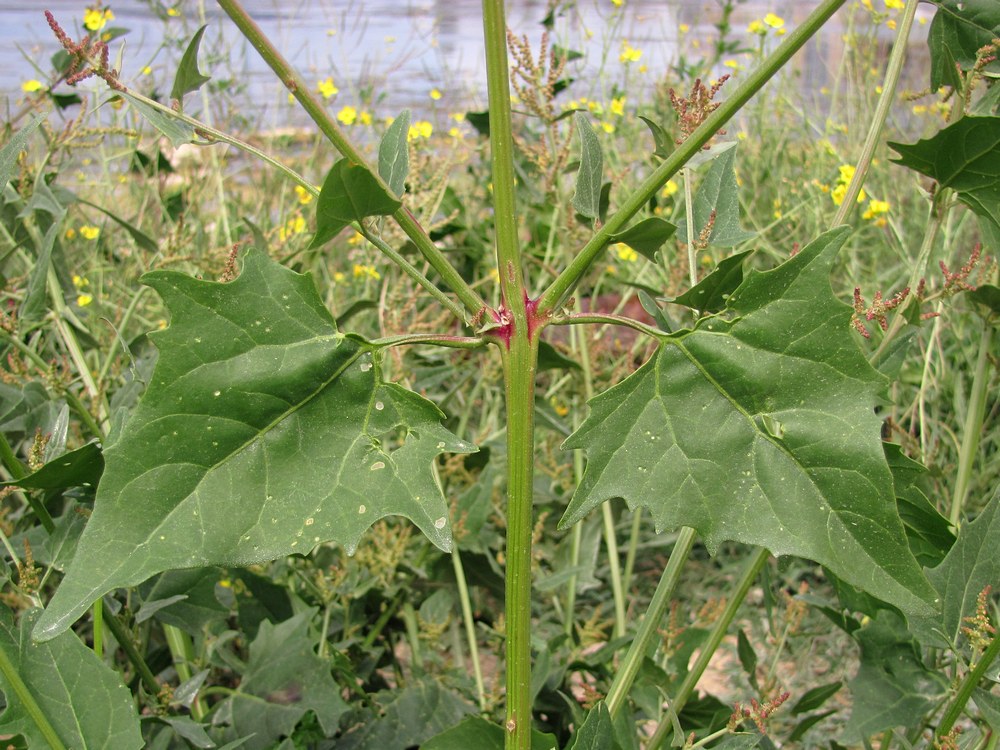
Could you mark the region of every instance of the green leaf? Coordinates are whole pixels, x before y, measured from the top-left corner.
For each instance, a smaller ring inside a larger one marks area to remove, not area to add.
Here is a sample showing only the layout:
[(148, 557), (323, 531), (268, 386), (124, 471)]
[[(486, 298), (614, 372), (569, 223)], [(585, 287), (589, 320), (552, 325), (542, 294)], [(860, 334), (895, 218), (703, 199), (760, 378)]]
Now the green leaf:
[(28, 140), (34, 131), (46, 117), (40, 114), (35, 116), (20, 130), (12, 136), (0, 150), (0, 196), (4, 192), (20, 153), (24, 150)]
[(152, 107), (136, 97), (125, 91), (120, 91), (119, 95), (126, 99), (135, 110), (169, 140), (175, 148), (187, 143), (191, 143), (194, 139), (195, 132), (193, 126)]
[(29, 278), (24, 299), (18, 312), (18, 317), (28, 324), (39, 321), (47, 312), (49, 308), (47, 285), (48, 274), (50, 269), (52, 253), (58, 237), (61, 232), (62, 221), (54, 221), (44, 236), (37, 258)]
[(315, 612), (310, 609), (278, 624), (264, 621), (249, 648), (249, 658), (237, 691), (227, 698), (219, 711), (220, 718), (228, 717), (231, 731), (238, 737), (248, 737), (243, 747), (249, 750), (265, 750), (272, 747), (283, 736), (289, 735), (307, 711), (314, 711), (328, 737), (336, 732), (340, 718), (349, 708), (340, 695), (340, 688), (330, 675), (330, 663), (314, 653), (315, 639), (310, 635), (309, 624)]
[(909, 546), (923, 567), (932, 567), (938, 565), (951, 548), (955, 540), (948, 520), (938, 512), (921, 486), (925, 482), (928, 472), (925, 467), (902, 454), (900, 446), (885, 442), (883, 446), (892, 472), (898, 510), (906, 531)]
[(622, 232), (611, 237), (610, 243), (624, 243), (649, 260), (655, 262), (656, 260), (655, 254), (676, 231), (677, 227), (664, 219), (654, 217), (643, 220)]
[(90, 206), (103, 213), (120, 226), (132, 237), (138, 247), (151, 253), (157, 253), (159, 250), (157, 243), (134, 225), (101, 206), (81, 198), (79, 202)]
[(136, 615), (136, 622), (153, 617), (161, 622), (177, 627), (194, 636), (198, 636), (207, 624), (228, 616), (230, 610), (221, 604), (215, 594), (216, 586), (227, 576), (221, 569), (213, 567), (185, 570), (168, 571), (153, 579), (152, 585), (147, 584), (142, 589), (143, 603)]
[(850, 308), (835, 298), (828, 283), (831, 266), (849, 231), (840, 227), (825, 234), (776, 269), (763, 273), (752, 271), (729, 299), (726, 314), (704, 319), (694, 328), (663, 337), (654, 357), (631, 376), (591, 401), (591, 414), (563, 447), (588, 450), (588, 468), (559, 526), (566, 529), (608, 498), (623, 497), (631, 508), (648, 506), (659, 531), (685, 526), (696, 528), (712, 552), (726, 539), (764, 546), (777, 555), (792, 554), (820, 562), (848, 581), (909, 612), (929, 612), (935, 595), (909, 550), (895, 506), (892, 479), (882, 451), (879, 419), (872, 408), (886, 381), (872, 369), (849, 333)]
[(702, 312), (717, 313), (725, 308), (729, 297), (743, 281), (743, 262), (752, 251), (743, 251), (723, 259), (711, 273), (691, 288), (671, 301)]
[(756, 672), (758, 660), (754, 649), (742, 628), (737, 631), (737, 654), (742, 668), (747, 675), (751, 686), (756, 688), (757, 684)]
[(560, 352), (551, 344), (545, 341), (539, 341), (539, 347), (537, 369), (541, 371), (553, 369), (571, 369), (580, 370), (581, 366), (578, 362), (565, 356)]
[(931, 137), (912, 144), (888, 143), (890, 147), (899, 152), (900, 156), (891, 160), (934, 179), (941, 187), (954, 189), (961, 201), (1000, 233), (1000, 117), (972, 117), (966, 116)]
[(601, 701), (588, 712), (586, 718), (574, 735), (573, 740), (566, 750), (619, 750), (620, 747), (614, 738), (614, 730), (610, 712), (603, 700)]
[[(696, 239), (712, 220), (713, 211), (715, 216), (708, 242), (712, 246), (731, 247), (754, 237), (756, 233), (744, 231), (740, 225), (739, 199), (734, 167), (737, 148), (730, 146), (713, 159), (707, 174), (703, 178), (695, 195), (693, 203), (694, 223), (694, 235)], [(682, 218), (678, 223), (677, 231), (680, 237), (687, 237), (686, 218)]]
[(967, 292), (966, 296), (978, 304), (985, 306), (995, 315), (1000, 315), (1000, 287), (989, 284), (979, 285), (975, 290)]
[(662, 159), (667, 158), (674, 148), (674, 141), (666, 130), (656, 122), (640, 114), (639, 118), (646, 124), (652, 135), (654, 140), (654, 148), (653, 155)]
[(578, 213), (589, 219), (595, 219), (599, 216), (602, 184), (603, 156), (599, 140), (586, 115), (577, 111), (573, 117), (580, 138), (581, 156), (573, 201), (573, 206)]
[(792, 715), (797, 715), (818, 709), (824, 705), (828, 699), (840, 691), (844, 684), (839, 681), (818, 686), (807, 691), (796, 703), (791, 710)]
[(914, 623), (914, 631), (927, 645), (948, 646), (960, 643), (963, 618), (975, 614), (977, 596), (988, 584), (996, 588), (1000, 577), (1000, 555), (996, 554), (1000, 546), (1000, 487), (974, 521), (962, 525), (958, 539), (941, 564), (928, 572), (928, 577), (939, 593), (943, 604), (941, 613), (931, 619), (921, 619)]
[[(503, 728), (478, 716), (465, 716), (461, 722), (419, 745), (421, 750), (503, 750), (505, 737)], [(532, 730), (531, 741), (531, 750), (559, 750), (552, 735)]]
[(30, 747), (51, 747), (52, 735), (44, 733), (40, 723), (45, 723), (66, 748), (105, 748), (109, 750), (128, 750), (142, 747), (143, 743), (132, 697), (117, 673), (107, 666), (74, 633), (66, 633), (46, 644), (31, 643), (30, 632), (39, 612), (35, 610), (22, 615), (19, 628), (6, 607), (0, 606), (0, 686), (6, 698), (6, 709), (0, 718), (0, 734), (23, 733)]
[(405, 109), (393, 121), (384, 134), (380, 143), (378, 164), (379, 174), (395, 196), (401, 197), (405, 189), (405, 181), (408, 174), (409, 163), (408, 135), (411, 116), (410, 110)]
[[(376, 699), (382, 710), (381, 716), (364, 722), (360, 727), (340, 740), (336, 746), (339, 750), (405, 750), (440, 735), (446, 728), (455, 726), (466, 714), (473, 713), (474, 708), (456, 693), (443, 687), (437, 681), (416, 681), (399, 691), (383, 691)], [(481, 747), (474, 744), (465, 747)]]
[(1000, 732), (1000, 697), (992, 694), (981, 688), (976, 688), (973, 694), (973, 698), (983, 717), (994, 732)]
[(210, 565), (249, 565), (308, 550), (332, 540), (353, 552), (362, 533), (379, 518), (395, 513), (412, 519), (441, 549), (451, 548), (448, 507), (431, 466), (440, 453), (475, 451), (439, 425), (443, 415), (432, 403), (398, 385), (381, 382), (378, 351), (338, 333), (309, 276), (288, 271), (255, 249), (245, 254), (242, 275), (228, 284), (201, 281), (176, 272), (155, 271), (143, 279), (161, 294), (171, 314), (171, 326), (151, 336), (161, 352), (148, 388), (127, 422), (105, 448), (106, 467), (98, 490), (94, 510), (69, 571), (39, 623), (36, 638), (50, 638), (62, 631), (106, 590), (136, 584), (163, 570)]
[[(939, 7), (928, 32), (928, 44), (931, 55), (931, 90), (935, 91), (943, 85), (953, 85), (954, 67), (956, 63), (966, 72), (976, 63), (976, 52), (995, 38), (1000, 37), (1000, 5), (994, 0), (934, 0)], [(994, 75), (1000, 74), (1000, 67), (995, 61), (985, 69)]]
[(100, 444), (92, 441), (78, 449), (66, 453), (48, 462), (31, 474), (22, 478), (5, 482), (0, 482), (0, 486), (14, 485), (28, 489), (40, 489), (51, 490), (82, 486), (96, 487), (103, 471), (104, 465)]
[(844, 736), (859, 743), (877, 733), (897, 727), (912, 728), (921, 724), (947, 688), (947, 683), (943, 676), (925, 666), (920, 657), (918, 645), (906, 630), (905, 624), (899, 616), (887, 610), (881, 610), (853, 635), (861, 648), (861, 662), (857, 675), (849, 683), (853, 701), (853, 709), (844, 731)]
[(388, 194), (366, 167), (355, 164), (345, 158), (337, 161), (326, 177), (317, 202), (317, 230), (309, 248), (315, 248), (324, 244), (352, 222), (359, 221), (369, 216), (393, 214), (402, 204), (396, 198)]
[(185, 94), (195, 91), (210, 80), (210, 76), (203, 75), (199, 70), (198, 61), (199, 48), (207, 25), (203, 25), (195, 32), (180, 61), (171, 91), (171, 99), (181, 102)]

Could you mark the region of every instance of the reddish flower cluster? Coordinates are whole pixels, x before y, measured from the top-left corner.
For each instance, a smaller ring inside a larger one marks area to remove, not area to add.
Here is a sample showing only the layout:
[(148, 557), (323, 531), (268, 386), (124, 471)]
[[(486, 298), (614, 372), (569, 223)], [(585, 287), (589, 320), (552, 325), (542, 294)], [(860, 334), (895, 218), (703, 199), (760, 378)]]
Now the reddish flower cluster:
[(112, 89), (125, 92), (125, 87), (118, 79), (118, 72), (109, 65), (109, 49), (107, 44), (98, 38), (86, 36), (78, 44), (68, 36), (55, 19), (51, 12), (46, 10), (44, 14), (52, 31), (70, 57), (70, 63), (67, 73), (66, 83), (73, 85), (95, 75), (105, 80)]

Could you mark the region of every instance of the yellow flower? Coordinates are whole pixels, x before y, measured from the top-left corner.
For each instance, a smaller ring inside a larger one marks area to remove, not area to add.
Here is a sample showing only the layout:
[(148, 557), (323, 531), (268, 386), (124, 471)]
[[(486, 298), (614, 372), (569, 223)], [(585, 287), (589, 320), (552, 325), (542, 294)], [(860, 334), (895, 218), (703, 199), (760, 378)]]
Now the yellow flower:
[(448, 116), (457, 123), (465, 122), (466, 117), (465, 113), (461, 112), (452, 113)]
[[(847, 192), (848, 187), (847, 183), (842, 182), (835, 186), (831, 191), (831, 198), (838, 207), (842, 204)], [(857, 203), (863, 203), (867, 197), (863, 189), (859, 193), (857, 200)]]
[(871, 0), (861, 0), (862, 6), (866, 8), (870, 12), (875, 12)]
[(352, 106), (346, 105), (337, 113), (337, 120), (346, 125), (351, 125), (357, 120), (357, 110)]
[(690, 26), (685, 23), (681, 23), (678, 28), (679, 33), (684, 34), (688, 33), (690, 30)]
[(338, 271), (333, 274), (333, 279), (334, 283), (338, 283), (343, 282), (346, 277), (344, 273)]
[(327, 77), (326, 79), (318, 82), (317, 86), (317, 90), (325, 99), (329, 99), (336, 95), (340, 90), (335, 86), (331, 77)]
[(638, 256), (637, 252), (629, 246), (623, 243), (615, 243), (615, 251), (619, 259), (626, 262), (634, 262), (637, 260)]
[(381, 277), (378, 271), (372, 265), (367, 265), (355, 264), (353, 267), (353, 276), (356, 278), (365, 277), (370, 278), (378, 281)]
[(914, 114), (925, 114), (928, 110), (927, 105), (918, 104), (914, 104), (911, 109)]
[(442, 94), (438, 88), (432, 88), (429, 95), (432, 100), (437, 101), (442, 98)]
[(373, 120), (371, 114), (367, 111), (363, 111), (358, 115), (358, 120), (362, 125), (369, 126), (372, 124)]
[(752, 34), (756, 34), (762, 36), (767, 33), (767, 28), (762, 21), (754, 19), (747, 27), (747, 31)]
[(905, 4), (902, 0), (885, 0), (885, 5), (887, 9), (898, 10), (904, 8)]
[(732, 59), (728, 59), (723, 62), (723, 65), (726, 67), (735, 70), (742, 70), (743, 66), (736, 60)]
[(613, 98), (610, 105), (610, 110), (613, 115), (620, 117), (624, 115), (625, 96), (621, 97)]
[(89, 286), (89, 280), (84, 277), (74, 274), (72, 277), (72, 282), (74, 286), (78, 289)]
[(616, 7), (620, 7), (624, 4), (624, 0), (611, 0), (612, 4)]
[(412, 141), (421, 138), (429, 138), (433, 131), (433, 127), (431, 123), (427, 121), (417, 121), (409, 126), (407, 137), (408, 141)]
[(147, 76), (152, 74), (152, 70), (151, 66), (146, 65), (148, 66), (144, 66), (141, 70), (141, 74), (143, 75), (147, 75)]
[(868, 220), (876, 219), (882, 215), (888, 213), (890, 209), (890, 205), (887, 201), (883, 201), (875, 199), (871, 199), (866, 210), (863, 215), (863, 219)]
[(784, 19), (773, 13), (767, 13), (763, 19), (763, 23), (772, 28), (777, 29), (781, 29), (784, 27), (785, 23)]
[(81, 236), (88, 240), (95, 240), (99, 237), (100, 231), (99, 227), (88, 225), (84, 225), (80, 227), (79, 232)]
[(610, 134), (614, 133), (616, 127), (612, 123), (606, 122), (602, 122), (601, 126), (605, 133)]
[(845, 184), (850, 182), (854, 175), (856, 170), (854, 166), (849, 164), (843, 164), (838, 168), (839, 172), (838, 181)]
[[(561, 417), (568, 415), (569, 411), (569, 407), (559, 399), (554, 396), (549, 399), (549, 402), (556, 414)], [(619, 5), (622, 0), (618, 0)]]
[(306, 228), (306, 223), (301, 214), (289, 219), (285, 223), (279, 230), (279, 239), (283, 242), (293, 235), (300, 234), (304, 232)]
[(93, 296), (89, 294), (84, 293), (77, 296), (77, 305), (80, 307), (84, 307), (90, 305), (93, 301)]
[(84, 26), (91, 31), (98, 31), (104, 28), (108, 21), (114, 20), (115, 16), (109, 8), (91, 7), (87, 7), (84, 12)]
[(66, 239), (71, 240), (77, 236), (77, 231), (71, 227), (66, 230), (65, 235)]
[(305, 205), (309, 204), (313, 199), (313, 194), (301, 185), (295, 185), (294, 190), (300, 204)]
[(29, 93), (34, 93), (44, 88), (44, 85), (39, 81), (34, 79), (30, 79), (23, 82), (21, 86), (22, 91)]
[(672, 179), (667, 181), (661, 193), (664, 197), (668, 197), (672, 196), (678, 192), (679, 188), (678, 184)]
[(170, 17), (179, 17), (180, 13), (178, 9), (174, 7), (167, 8), (167, 15)]
[(622, 51), (620, 55), (620, 61), (624, 63), (638, 62), (642, 55), (642, 50), (632, 47), (628, 42), (623, 40), (622, 45)]
[(889, 19), (886, 21), (886, 25), (889, 29), (894, 30), (897, 28), (896, 21), (893, 19)]

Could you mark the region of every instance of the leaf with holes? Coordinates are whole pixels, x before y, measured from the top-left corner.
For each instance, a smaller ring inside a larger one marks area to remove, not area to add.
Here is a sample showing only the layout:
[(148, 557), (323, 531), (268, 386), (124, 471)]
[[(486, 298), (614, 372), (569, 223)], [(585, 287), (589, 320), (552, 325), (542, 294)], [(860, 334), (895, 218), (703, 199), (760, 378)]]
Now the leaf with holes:
[(861, 354), (849, 331), (850, 307), (833, 297), (829, 283), (831, 264), (848, 235), (845, 227), (823, 235), (781, 266), (764, 273), (752, 271), (733, 293), (723, 314), (700, 319), (695, 328), (664, 336), (654, 357), (629, 378), (591, 401), (592, 413), (564, 446), (588, 450), (588, 469), (560, 524), (566, 528), (606, 500), (622, 496), (631, 507), (649, 506), (658, 530), (693, 526), (713, 551), (726, 539), (764, 546), (776, 554), (793, 554), (821, 562), (841, 577), (908, 612), (930, 612), (935, 594), (909, 550), (894, 500), (892, 478), (882, 450), (875, 398), (886, 383)]
[(163, 570), (214, 565), (238, 566), (264, 562), (333, 540), (352, 552), (364, 531), (377, 519), (394, 513), (411, 519), (439, 548), (451, 548), (448, 508), (431, 465), (440, 453), (477, 450), (441, 427), (442, 414), (432, 403), (398, 385), (382, 382), (375, 348), (338, 332), (310, 277), (285, 269), (258, 251), (248, 252), (241, 275), (229, 284), (201, 281), (176, 272), (153, 272), (144, 278), (163, 298), (171, 314), (171, 326), (151, 335), (161, 352), (147, 391), (126, 424), (109, 440), (104, 453), (106, 464), (91, 517), (66, 576), (36, 628), (34, 637), (47, 640), (67, 628), (97, 597), (114, 588), (134, 585)]

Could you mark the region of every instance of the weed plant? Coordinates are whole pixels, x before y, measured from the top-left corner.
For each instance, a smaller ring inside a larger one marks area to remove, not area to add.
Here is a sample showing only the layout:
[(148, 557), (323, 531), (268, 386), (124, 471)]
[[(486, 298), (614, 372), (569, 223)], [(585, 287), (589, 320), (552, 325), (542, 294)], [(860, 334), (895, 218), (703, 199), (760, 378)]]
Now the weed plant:
[[(425, 111), (388, 113), (372, 87), (292, 69), (235, 0), (220, 4), (315, 128), (267, 130), (255, 122), (216, 29), (183, 25), (184, 6), (164, 10), (164, 49), (178, 52), (171, 72), (152, 65), (125, 81), (106, 47), (125, 35), (108, 6), (48, 22), (62, 45), (49, 76), (29, 79), (0, 149), (4, 368), (1, 386), (4, 586), (0, 617), (0, 727), (13, 747), (477, 748), (840, 747), (996, 748), (1000, 730), (997, 621), (1000, 462), (995, 338), (1000, 185), (1000, 13), (990, 0), (933, 3), (933, 20), (912, 0), (824, 0), (793, 23), (772, 13), (741, 26), (738, 4), (722, 0), (709, 37), (683, 23), (670, 69), (648, 69), (640, 46), (622, 37), (629, 4), (601, 1), (606, 35), (590, 40), (571, 3), (550, 3), (540, 27), (507, 30), (502, 1), (483, 0), (489, 99), (465, 110), (460, 92), (429, 90)], [(820, 68), (797, 67), (802, 45), (823, 56)], [(929, 58), (909, 39), (927, 22)], [(811, 40), (832, 15), (844, 33)]]

